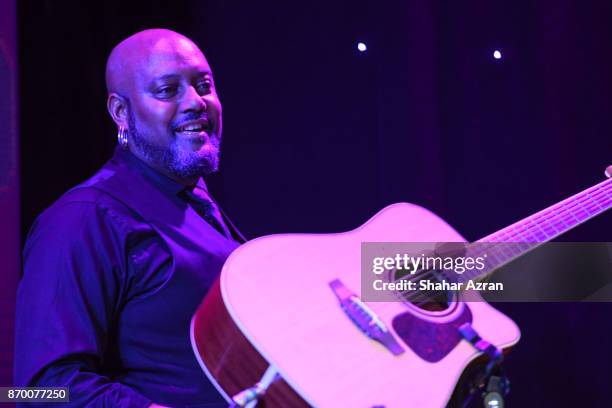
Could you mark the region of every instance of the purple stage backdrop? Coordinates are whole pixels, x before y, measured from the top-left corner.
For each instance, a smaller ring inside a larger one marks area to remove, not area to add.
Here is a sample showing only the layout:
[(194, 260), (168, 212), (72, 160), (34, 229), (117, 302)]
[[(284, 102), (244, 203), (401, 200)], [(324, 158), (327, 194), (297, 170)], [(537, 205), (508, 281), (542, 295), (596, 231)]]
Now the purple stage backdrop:
[(19, 268), (19, 189), (17, 162), (17, 100), (16, 96), (17, 78), (15, 12), (15, 5), (14, 0), (0, 1), (0, 96), (0, 160), (0, 375), (0, 386), (12, 384), (13, 323), (14, 319), (15, 291)]

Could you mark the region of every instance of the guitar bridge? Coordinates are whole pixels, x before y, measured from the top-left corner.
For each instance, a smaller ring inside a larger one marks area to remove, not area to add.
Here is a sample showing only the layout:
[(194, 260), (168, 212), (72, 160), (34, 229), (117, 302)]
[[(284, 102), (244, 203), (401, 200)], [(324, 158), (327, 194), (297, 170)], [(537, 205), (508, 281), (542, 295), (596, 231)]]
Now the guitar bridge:
[(394, 355), (400, 355), (405, 351), (379, 317), (338, 279), (335, 279), (328, 284), (338, 299), (341, 307), (345, 313), (358, 328), (366, 335), (370, 338), (380, 343)]

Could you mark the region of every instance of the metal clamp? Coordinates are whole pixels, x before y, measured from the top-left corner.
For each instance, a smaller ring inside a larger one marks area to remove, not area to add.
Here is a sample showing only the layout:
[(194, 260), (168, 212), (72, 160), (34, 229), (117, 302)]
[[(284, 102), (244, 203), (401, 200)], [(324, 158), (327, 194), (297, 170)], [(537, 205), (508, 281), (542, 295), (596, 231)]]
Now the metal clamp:
[(273, 366), (269, 366), (266, 370), (261, 379), (261, 380), (251, 387), (239, 392), (232, 397), (232, 403), (228, 406), (231, 408), (241, 407), (250, 408), (254, 408), (258, 401), (266, 392), (270, 385), (280, 378), (277, 370)]

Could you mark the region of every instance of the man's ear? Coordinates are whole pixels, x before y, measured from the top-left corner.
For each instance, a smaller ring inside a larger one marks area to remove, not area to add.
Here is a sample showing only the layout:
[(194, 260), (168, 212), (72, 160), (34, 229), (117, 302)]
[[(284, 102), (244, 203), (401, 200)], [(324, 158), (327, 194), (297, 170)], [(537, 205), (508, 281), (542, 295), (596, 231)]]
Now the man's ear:
[(107, 101), (107, 109), (113, 120), (117, 125), (119, 127), (128, 128), (128, 114), (129, 104), (127, 98), (124, 97), (116, 93), (109, 93)]

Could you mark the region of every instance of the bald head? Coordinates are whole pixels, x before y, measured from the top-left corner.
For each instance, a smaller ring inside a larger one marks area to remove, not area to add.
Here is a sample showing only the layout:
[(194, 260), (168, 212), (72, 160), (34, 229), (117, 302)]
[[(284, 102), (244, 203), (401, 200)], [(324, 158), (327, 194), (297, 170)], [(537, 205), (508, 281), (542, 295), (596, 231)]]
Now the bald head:
[(191, 185), (201, 176), (217, 170), (222, 127), (221, 108), (210, 67), (201, 50), (188, 38), (173, 31), (162, 29), (150, 29), (135, 34), (124, 40), (113, 49), (108, 59), (106, 69), (106, 82), (108, 91), (107, 108), (119, 131), (121, 145), (152, 167), (178, 181)]
[(165, 29), (148, 29), (132, 35), (121, 42), (113, 49), (107, 61), (106, 68), (106, 82), (108, 93), (116, 93), (120, 95), (128, 95), (130, 91), (130, 86), (139, 74), (158, 61), (168, 57), (172, 58), (172, 54), (177, 51), (187, 54), (196, 55), (204, 59), (203, 54), (194, 42), (180, 33)]

